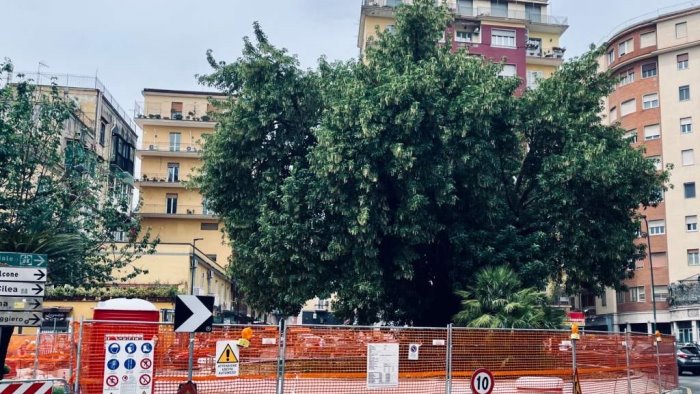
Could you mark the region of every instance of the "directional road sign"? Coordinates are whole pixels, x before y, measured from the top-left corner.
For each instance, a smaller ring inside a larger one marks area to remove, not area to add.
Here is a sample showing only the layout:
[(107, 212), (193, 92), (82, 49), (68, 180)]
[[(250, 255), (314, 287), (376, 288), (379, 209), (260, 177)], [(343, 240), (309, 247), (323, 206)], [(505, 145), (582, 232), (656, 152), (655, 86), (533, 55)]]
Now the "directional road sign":
[(45, 282), (47, 277), (46, 272), (46, 268), (36, 268), (14, 267), (0, 267), (0, 281), (9, 280), (7, 281), (28, 282)]
[(41, 310), (42, 303), (43, 299), (38, 297), (6, 297), (0, 297), (0, 311), (30, 311)]
[(39, 326), (42, 321), (42, 314), (38, 312), (2, 312), (0, 315), (0, 326)]
[(43, 297), (45, 288), (43, 284), (37, 283), (13, 282), (0, 282), (0, 296), (38, 296)]
[(19, 267), (47, 267), (47, 255), (43, 254), (15, 253), (11, 252), (0, 252), (0, 265), (3, 265)]
[(174, 327), (176, 332), (210, 332), (212, 328), (213, 318), (214, 296), (208, 296), (180, 295), (176, 298), (175, 309)]

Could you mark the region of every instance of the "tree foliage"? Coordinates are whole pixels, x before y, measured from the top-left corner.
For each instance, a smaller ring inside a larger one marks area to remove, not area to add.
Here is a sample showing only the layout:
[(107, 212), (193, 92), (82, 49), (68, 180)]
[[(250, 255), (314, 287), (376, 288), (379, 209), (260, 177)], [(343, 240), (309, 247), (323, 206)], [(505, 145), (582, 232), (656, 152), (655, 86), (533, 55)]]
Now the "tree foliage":
[[(37, 87), (29, 80), (22, 79), (15, 83), (5, 84), (0, 90), (0, 250), (4, 251), (47, 254), (49, 259), (49, 283), (56, 285), (65, 284), (88, 287), (133, 277), (142, 271), (129, 265), (138, 255), (152, 253), (158, 240), (151, 240), (148, 232), (141, 236), (140, 221), (130, 213), (130, 197), (110, 187), (116, 174), (89, 149), (66, 133), (66, 125), (76, 111), (76, 103), (63, 95), (56, 85)], [(114, 241), (114, 232), (126, 232), (127, 242), (119, 243)], [(2, 72), (12, 73), (12, 64), (8, 61), (2, 64)]]
[(657, 203), (668, 174), (655, 172), (654, 166), (622, 139), (621, 129), (601, 124), (601, 99), (612, 90), (613, 76), (597, 72), (598, 49), (567, 63), (537, 88), (520, 94), (520, 79), (498, 77), (500, 65), (436, 44), (448, 21), (448, 11), (428, 0), (416, 0), (412, 6), (399, 6), (395, 32), (379, 34), (369, 47), (366, 60), (329, 63), (322, 58), (317, 70), (302, 70), (294, 56), (272, 46), (256, 24), (254, 42), (246, 38), (243, 56), (230, 64), (209, 59), (215, 72), (199, 79), (231, 95), (222, 106), (217, 131), (206, 143), (202, 171), (197, 181), (210, 204), (223, 219), (234, 249), (232, 271), (255, 308), (295, 313), (306, 299), (336, 293), (335, 314), (362, 323), (379, 321), (428, 325), (445, 324), (460, 309), (456, 290), (468, 287), (481, 267), (506, 264), (521, 276), (524, 286), (543, 287), (550, 279), (573, 290), (584, 288), (598, 292), (625, 279), (630, 261), (644, 252), (633, 244), (637, 228), (636, 208)]

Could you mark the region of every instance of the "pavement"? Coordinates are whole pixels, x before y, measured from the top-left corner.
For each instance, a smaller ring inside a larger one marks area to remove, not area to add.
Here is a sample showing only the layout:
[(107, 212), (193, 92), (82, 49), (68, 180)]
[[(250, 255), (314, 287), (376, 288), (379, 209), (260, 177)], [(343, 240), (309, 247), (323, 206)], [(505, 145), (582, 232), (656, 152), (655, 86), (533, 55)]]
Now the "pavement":
[(700, 393), (700, 375), (692, 375), (685, 373), (679, 377), (679, 385), (684, 388), (689, 389), (685, 392), (689, 394), (692, 393)]

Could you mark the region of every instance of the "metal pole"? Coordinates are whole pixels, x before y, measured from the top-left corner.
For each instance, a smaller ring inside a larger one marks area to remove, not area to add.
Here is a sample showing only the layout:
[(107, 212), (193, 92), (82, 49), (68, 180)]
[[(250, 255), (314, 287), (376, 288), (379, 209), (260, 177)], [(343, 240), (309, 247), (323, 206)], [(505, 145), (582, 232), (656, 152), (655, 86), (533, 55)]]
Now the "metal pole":
[(574, 391), (576, 382), (576, 370), (577, 366), (576, 355), (576, 344), (577, 340), (575, 339), (571, 339), (572, 345), (572, 392)]
[(279, 335), (280, 341), (278, 347), (278, 358), (277, 379), (277, 383), (276, 394), (284, 394), (284, 380), (285, 368), (286, 346), (286, 325), (284, 319), (279, 319)]
[(652, 334), (656, 332), (657, 328), (657, 313), (656, 308), (655, 285), (653, 267), (652, 252), (652, 248), (650, 238), (648, 221), (646, 215), (642, 215), (643, 220), (644, 219), (646, 227), (646, 236), (648, 247), (648, 254), (649, 258), (650, 272), (651, 286), (653, 314), (653, 321)]
[(452, 390), (451, 377), (452, 379), (452, 333), (453, 325), (451, 322), (447, 327), (447, 335), (446, 358), (446, 379), (445, 394), (451, 394)]
[(193, 378), (193, 360), (194, 348), (195, 334), (193, 333), (189, 333), (189, 340), (188, 361), (188, 381), (191, 382)]
[(70, 350), (69, 361), (69, 366), (68, 371), (67, 382), (70, 382), (72, 377), (72, 369), (74, 353), (73, 350), (73, 341), (74, 337), (73, 332), (73, 324), (69, 324), (68, 327), (68, 333), (70, 337), (71, 351)]
[(80, 383), (80, 376), (81, 366), (80, 366), (82, 350), (83, 332), (83, 325), (84, 321), (82, 316), (81, 318), (79, 332), (78, 344), (76, 358), (76, 378), (74, 384), (74, 393), (79, 393)]
[[(189, 336), (188, 357), (188, 382), (192, 382), (193, 376), (193, 362), (194, 350), (195, 334), (190, 332)], [(192, 245), (191, 264), (190, 271), (191, 269), (190, 286), (190, 295), (194, 295), (194, 287), (196, 267), (196, 259), (195, 255), (196, 251), (196, 242), (203, 239), (201, 238), (194, 238)]]
[(630, 343), (629, 339), (630, 335), (629, 331), (625, 330), (625, 342), (626, 364), (627, 376), (628, 390), (628, 394), (632, 394), (631, 376), (630, 359)]
[(659, 394), (663, 393), (662, 392), (662, 386), (660, 368), (659, 344), (661, 342), (657, 341), (657, 340), (655, 336), (653, 338), (655, 345), (656, 349), (657, 367), (658, 387)]
[(37, 329), (36, 346), (34, 358), (34, 366), (32, 375), (33, 379), (37, 379), (37, 373), (39, 366), (39, 356), (41, 341), (41, 327), (38, 327)]

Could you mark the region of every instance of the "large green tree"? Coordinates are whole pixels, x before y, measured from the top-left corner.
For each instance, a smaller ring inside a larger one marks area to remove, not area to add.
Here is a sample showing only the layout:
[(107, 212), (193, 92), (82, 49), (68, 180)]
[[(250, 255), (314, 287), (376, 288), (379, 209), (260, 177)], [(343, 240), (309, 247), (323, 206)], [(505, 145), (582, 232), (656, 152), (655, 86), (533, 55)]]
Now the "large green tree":
[(272, 46), (256, 24), (254, 42), (246, 39), (243, 56), (231, 64), (209, 60), (215, 71), (200, 81), (229, 93), (231, 98), (223, 104), (216, 133), (207, 141), (200, 183), (204, 194), (224, 220), (235, 252), (231, 269), (253, 305), (261, 309), (295, 312), (306, 299), (336, 293), (335, 313), (357, 322), (385, 321), (426, 325), (445, 324), (460, 309), (455, 290), (467, 288), (477, 270), (485, 266), (507, 264), (522, 277), (524, 286), (543, 287), (550, 279), (573, 290), (584, 288), (597, 292), (626, 278), (630, 261), (644, 252), (634, 244), (637, 229), (636, 208), (657, 203), (666, 177), (623, 139), (621, 129), (601, 123), (601, 99), (612, 91), (614, 77), (597, 71), (598, 49), (566, 63), (536, 89), (519, 94), (520, 79), (499, 77), (500, 66), (437, 44), (449, 20), (448, 11), (429, 0), (416, 0), (412, 6), (399, 6), (395, 31), (378, 35), (363, 60), (331, 63), (321, 60), (318, 70), (301, 70), (295, 57)]
[[(106, 163), (100, 161), (95, 153), (68, 131), (67, 124), (72, 121), (76, 124), (77, 105), (56, 86), (37, 87), (31, 80), (20, 78), (14, 83), (6, 83), (0, 89), (0, 251), (48, 254), (49, 284), (89, 287), (131, 278), (142, 272), (129, 264), (140, 255), (153, 252), (157, 241), (150, 238), (148, 230), (142, 235), (139, 218), (133, 216), (129, 206), (131, 199), (118, 188), (113, 188), (117, 174), (111, 171)], [(12, 64), (8, 61), (1, 65), (3, 73), (12, 73)], [(119, 232), (126, 233), (126, 242), (115, 242), (115, 235)], [(88, 135), (84, 129), (82, 135)]]

